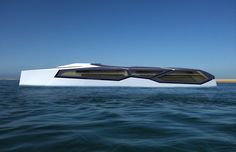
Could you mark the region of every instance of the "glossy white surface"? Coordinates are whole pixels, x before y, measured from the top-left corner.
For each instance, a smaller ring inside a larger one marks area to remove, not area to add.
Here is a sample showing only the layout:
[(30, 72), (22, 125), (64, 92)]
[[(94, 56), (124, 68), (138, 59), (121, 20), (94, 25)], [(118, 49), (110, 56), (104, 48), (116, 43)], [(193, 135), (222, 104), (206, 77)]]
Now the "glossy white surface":
[(26, 70), (21, 72), (21, 75), (19, 85), (22, 86), (92, 86), (96, 87), (100, 86), (115, 87), (115, 86), (128, 87), (212, 87), (216, 86), (216, 81), (212, 80), (206, 83), (200, 85), (188, 84), (183, 84), (163, 83), (159, 83), (151, 80), (139, 78), (129, 78), (119, 81), (99, 80), (80, 79), (62, 78), (56, 78), (54, 77), (58, 71), (61, 67), (59, 68), (48, 69), (30, 70)]

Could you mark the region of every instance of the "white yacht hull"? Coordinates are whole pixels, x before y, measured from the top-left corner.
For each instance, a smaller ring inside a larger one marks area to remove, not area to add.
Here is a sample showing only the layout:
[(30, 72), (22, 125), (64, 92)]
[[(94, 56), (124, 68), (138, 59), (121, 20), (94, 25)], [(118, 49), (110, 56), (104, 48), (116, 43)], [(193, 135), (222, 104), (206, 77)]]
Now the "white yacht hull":
[(104, 80), (79, 79), (69, 78), (59, 78), (55, 77), (55, 76), (60, 69), (61, 68), (54, 68), (52, 69), (48, 69), (30, 70), (26, 70), (21, 72), (21, 75), (19, 85), (22, 86), (66, 86), (70, 87), (72, 86), (76, 86), (85, 87), (83, 86), (90, 87), (215, 87), (216, 83), (215, 79), (214, 79), (202, 84), (191, 84), (171, 83), (161, 83), (153, 81), (153, 80), (138, 78), (131, 77), (123, 80), (118, 81)]

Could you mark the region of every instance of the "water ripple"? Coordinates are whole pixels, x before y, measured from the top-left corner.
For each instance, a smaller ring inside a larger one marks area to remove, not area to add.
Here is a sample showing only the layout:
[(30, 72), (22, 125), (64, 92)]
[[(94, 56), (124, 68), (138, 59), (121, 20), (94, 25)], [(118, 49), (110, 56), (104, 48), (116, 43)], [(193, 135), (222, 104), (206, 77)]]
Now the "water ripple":
[(232, 84), (228, 84), (220, 85), (216, 88), (130, 88), (122, 87), (116, 88), (106, 87), (102, 88), (90, 87), (72, 88), (40, 87), (30, 87), (18, 88), (18, 81), (0, 81), (0, 152), (49, 151), (47, 152), (56, 151), (62, 152), (67, 151), (104, 151), (115, 152), (119, 151), (123, 152), (138, 151), (181, 151), (207, 151), (211, 152), (220, 151), (236, 151), (236, 85)]

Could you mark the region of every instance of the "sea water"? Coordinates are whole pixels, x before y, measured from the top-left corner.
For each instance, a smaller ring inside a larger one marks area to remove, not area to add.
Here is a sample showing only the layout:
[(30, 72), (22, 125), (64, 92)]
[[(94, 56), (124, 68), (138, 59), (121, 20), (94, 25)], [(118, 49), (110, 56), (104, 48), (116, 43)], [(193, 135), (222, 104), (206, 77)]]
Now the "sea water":
[(69, 87), (65, 88), (61, 87), (18, 87), (18, 81), (0, 81), (0, 152), (67, 152), (93, 151), (104, 152), (150, 152), (154, 151), (177, 152), (203, 151), (212, 152), (227, 151), (231, 152), (236, 151), (236, 84), (220, 84), (215, 88), (138, 88), (116, 87)]

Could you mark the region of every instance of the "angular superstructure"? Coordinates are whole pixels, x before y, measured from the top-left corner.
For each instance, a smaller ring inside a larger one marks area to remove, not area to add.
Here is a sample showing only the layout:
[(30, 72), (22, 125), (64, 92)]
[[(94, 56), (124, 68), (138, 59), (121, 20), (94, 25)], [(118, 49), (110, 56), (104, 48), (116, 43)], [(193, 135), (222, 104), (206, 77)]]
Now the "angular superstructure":
[(211, 87), (216, 86), (216, 82), (214, 76), (204, 71), (195, 69), (177, 68), (170, 68), (148, 67), (133, 67), (111, 66), (98, 64), (82, 63), (71, 64), (57, 67), (57, 68), (48, 69), (30, 70), (26, 70), (21, 72), (21, 76), (19, 85), (24, 86), (96, 86), (105, 86), (138, 87)]

